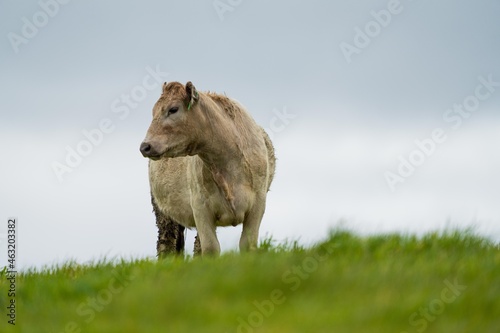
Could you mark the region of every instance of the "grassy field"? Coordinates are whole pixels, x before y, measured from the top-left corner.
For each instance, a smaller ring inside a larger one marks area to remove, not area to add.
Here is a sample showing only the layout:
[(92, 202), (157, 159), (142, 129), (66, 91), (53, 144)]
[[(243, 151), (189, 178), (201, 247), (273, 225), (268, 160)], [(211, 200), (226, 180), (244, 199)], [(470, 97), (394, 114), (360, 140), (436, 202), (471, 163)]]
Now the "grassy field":
[(500, 332), (500, 248), (491, 242), (467, 232), (450, 232), (419, 237), (393, 234), (367, 237), (361, 237), (347, 231), (333, 231), (327, 241), (305, 250), (295, 243), (277, 244), (268, 239), (262, 242), (258, 253), (249, 254), (227, 253), (218, 258), (147, 260), (123, 261), (111, 263), (106, 261), (85, 265), (68, 264), (58, 267), (24, 272), (17, 276), (16, 326), (7, 324), (8, 281), (4, 270), (0, 282), (1, 332), (246, 332), (441, 332)]

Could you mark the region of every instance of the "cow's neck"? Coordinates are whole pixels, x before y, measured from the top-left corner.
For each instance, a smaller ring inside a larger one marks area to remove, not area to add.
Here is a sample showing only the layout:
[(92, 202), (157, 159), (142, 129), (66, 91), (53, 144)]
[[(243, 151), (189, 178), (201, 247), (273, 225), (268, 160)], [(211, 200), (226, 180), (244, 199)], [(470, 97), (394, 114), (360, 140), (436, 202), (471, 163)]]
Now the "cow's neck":
[(237, 137), (232, 140), (219, 140), (215, 136), (209, 144), (205, 145), (203, 150), (197, 154), (202, 161), (207, 174), (211, 176), (212, 179), (224, 196), (234, 213), (236, 209), (235, 204), (236, 195), (238, 195), (236, 187), (240, 184), (245, 183), (249, 181), (248, 176), (244, 171), (248, 169), (245, 154), (237, 144)]

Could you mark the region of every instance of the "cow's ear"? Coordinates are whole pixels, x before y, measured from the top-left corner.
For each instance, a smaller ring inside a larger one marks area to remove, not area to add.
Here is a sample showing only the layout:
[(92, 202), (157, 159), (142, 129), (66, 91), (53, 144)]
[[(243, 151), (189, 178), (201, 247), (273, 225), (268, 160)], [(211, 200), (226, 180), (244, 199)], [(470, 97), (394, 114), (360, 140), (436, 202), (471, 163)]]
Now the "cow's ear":
[(162, 89), (162, 94), (164, 94), (166, 92), (167, 82), (164, 82)]
[(186, 91), (188, 98), (188, 110), (190, 110), (198, 100), (199, 99), (199, 95), (195, 87), (192, 83), (191, 81), (190, 81), (186, 83)]

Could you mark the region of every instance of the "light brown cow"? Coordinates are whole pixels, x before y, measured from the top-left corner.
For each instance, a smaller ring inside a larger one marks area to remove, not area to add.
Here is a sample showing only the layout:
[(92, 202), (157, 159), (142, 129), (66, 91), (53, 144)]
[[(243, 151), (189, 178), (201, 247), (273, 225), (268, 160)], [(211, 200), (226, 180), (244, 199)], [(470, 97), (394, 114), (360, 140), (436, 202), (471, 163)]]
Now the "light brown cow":
[[(274, 149), (268, 136), (239, 103), (222, 95), (198, 92), (192, 83), (188, 82), (185, 86), (178, 82), (172, 82), (163, 84), (163, 92), (153, 109), (153, 119), (144, 141), (140, 147), (143, 156), (149, 158), (149, 175), (152, 199), (158, 223), (158, 216), (171, 226), (162, 236), (168, 238), (176, 237), (182, 239), (173, 241), (178, 252), (184, 245), (182, 235), (183, 227), (196, 228), (200, 242), (202, 254), (220, 254), (220, 247), (216, 234), (216, 227), (243, 225), (239, 246), (241, 251), (256, 249), (260, 224), (265, 210), (266, 196), (275, 173), (275, 160)], [(159, 255), (163, 254), (161, 244), (162, 233), (160, 229), (157, 249)], [(181, 225), (176, 229), (175, 224)]]

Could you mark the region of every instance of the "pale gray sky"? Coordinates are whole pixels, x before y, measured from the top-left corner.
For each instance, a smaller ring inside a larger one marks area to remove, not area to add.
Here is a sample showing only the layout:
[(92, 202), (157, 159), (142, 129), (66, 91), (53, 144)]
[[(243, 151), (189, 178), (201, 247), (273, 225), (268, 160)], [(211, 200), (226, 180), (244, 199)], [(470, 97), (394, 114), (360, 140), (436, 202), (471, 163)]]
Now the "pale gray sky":
[[(500, 2), (443, 1), (417, 0), (355, 2), (349, 1), (108, 1), (104, 2), (73, 0), (63, 5), (55, 0), (25, 1), (3, 0), (0, 5), (0, 82), (0, 132), (1, 138), (0, 219), (17, 216), (20, 222), (20, 263), (25, 266), (47, 264), (73, 258), (83, 261), (102, 256), (154, 256), (156, 231), (149, 201), (147, 162), (137, 150), (151, 119), (151, 108), (161, 92), (157, 81), (192, 81), (198, 89), (223, 92), (243, 103), (262, 126), (271, 130), (279, 161), (276, 175), (261, 231), (282, 238), (300, 239), (305, 243), (317, 241), (340, 220), (359, 232), (402, 231), (422, 232), (450, 225), (477, 225), (482, 232), (500, 240), (500, 176), (499, 129), (500, 83)], [(113, 130), (104, 135), (100, 143), (59, 181), (52, 167), (54, 162), (65, 163), (68, 148), (75, 149), (86, 139), (82, 131), (92, 131), (106, 118)], [(424, 141), (439, 127), (446, 137), (415, 170), (392, 190), (385, 179), (387, 171), (397, 176), (400, 159), (419, 158), (415, 140)], [(219, 232), (224, 249), (235, 249), (240, 230), (229, 229)], [(348, 44), (357, 50), (348, 60), (340, 47)], [(474, 111), (453, 111), (453, 106), (465, 103)], [(282, 120), (284, 112), (294, 116)], [(0, 266), (6, 257), (0, 254)]]

